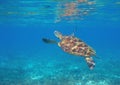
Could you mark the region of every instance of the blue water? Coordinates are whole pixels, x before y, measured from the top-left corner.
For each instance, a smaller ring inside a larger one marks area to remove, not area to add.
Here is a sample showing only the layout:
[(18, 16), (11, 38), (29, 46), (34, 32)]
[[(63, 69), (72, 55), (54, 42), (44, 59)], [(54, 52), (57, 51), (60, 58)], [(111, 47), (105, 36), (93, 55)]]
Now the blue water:
[[(74, 16), (68, 17), (62, 17), (60, 21), (56, 23), (56, 18), (60, 18), (58, 12), (62, 13), (59, 9), (58, 5), (62, 3), (62, 4), (69, 3), (76, 0), (31, 0), (5, 0), (0, 2), (0, 85), (120, 85), (120, 63), (119, 65), (120, 59), (120, 4), (120, 0), (96, 0), (94, 5), (91, 6), (94, 8), (88, 15), (83, 15), (81, 19), (75, 19)], [(40, 39), (44, 38), (42, 37), (55, 40), (59, 42), (59, 40), (54, 35), (55, 30), (59, 31), (65, 35), (69, 35), (73, 33), (78, 37), (84, 41), (89, 45), (96, 50), (96, 54), (98, 58), (93, 57), (96, 63), (95, 69), (91, 70), (89, 69), (85, 61), (82, 57), (78, 57), (66, 53), (60, 48), (55, 44), (46, 44)], [(87, 6), (83, 6), (83, 8), (90, 8)], [(72, 17), (73, 21), (68, 19)], [(64, 5), (63, 7), (62, 9), (64, 9)], [(92, 1), (94, 0), (89, 0)]]

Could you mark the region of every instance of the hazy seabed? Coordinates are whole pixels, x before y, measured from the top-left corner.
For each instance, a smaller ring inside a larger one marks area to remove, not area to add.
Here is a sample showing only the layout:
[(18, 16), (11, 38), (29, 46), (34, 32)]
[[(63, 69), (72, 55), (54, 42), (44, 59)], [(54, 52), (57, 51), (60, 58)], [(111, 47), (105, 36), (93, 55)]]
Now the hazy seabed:
[[(112, 60), (113, 56), (112, 54), (110, 58), (110, 54), (104, 54), (109, 57), (106, 61), (103, 56), (99, 59), (96, 58), (95, 60), (96, 62), (96, 66), (94, 70), (89, 70), (86, 64), (82, 58), (77, 57), (73, 57), (70, 55), (65, 54), (61, 54), (59, 55), (54, 55), (50, 56), (42, 55), (31, 57), (25, 57), (24, 55), (20, 55), (13, 58), (14, 59), (9, 59), (9, 56), (7, 57), (0, 56), (0, 85), (119, 85), (120, 83), (120, 69), (119, 60)], [(116, 55), (114, 55), (114, 57), (119, 57)]]

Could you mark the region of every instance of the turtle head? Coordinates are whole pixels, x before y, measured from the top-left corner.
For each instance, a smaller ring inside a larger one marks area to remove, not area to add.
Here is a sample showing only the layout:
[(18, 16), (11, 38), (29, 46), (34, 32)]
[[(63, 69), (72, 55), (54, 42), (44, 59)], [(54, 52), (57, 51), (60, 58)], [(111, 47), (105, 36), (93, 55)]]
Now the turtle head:
[(56, 31), (54, 31), (55, 36), (61, 40), (63, 36), (62, 35), (60, 32)]

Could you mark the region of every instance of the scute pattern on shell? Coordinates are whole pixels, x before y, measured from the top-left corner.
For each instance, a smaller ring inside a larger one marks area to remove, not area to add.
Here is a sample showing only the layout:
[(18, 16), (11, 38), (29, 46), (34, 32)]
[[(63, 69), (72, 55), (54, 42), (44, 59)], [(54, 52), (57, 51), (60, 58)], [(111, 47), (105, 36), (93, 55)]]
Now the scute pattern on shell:
[(94, 50), (84, 43), (84, 42), (77, 38), (73, 36), (64, 36), (62, 40), (61, 41), (60, 43), (59, 41), (59, 46), (66, 52), (70, 53), (71, 54), (78, 55), (79, 56), (90, 57), (90, 56), (95, 54)]

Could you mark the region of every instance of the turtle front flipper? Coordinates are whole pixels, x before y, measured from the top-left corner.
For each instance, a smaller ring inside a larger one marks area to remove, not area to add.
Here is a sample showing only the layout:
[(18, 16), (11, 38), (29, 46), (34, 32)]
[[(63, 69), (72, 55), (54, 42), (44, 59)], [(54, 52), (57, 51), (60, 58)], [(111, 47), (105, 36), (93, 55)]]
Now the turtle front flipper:
[(89, 68), (92, 70), (95, 66), (95, 62), (93, 61), (92, 57), (86, 57), (85, 59), (87, 63)]
[(54, 40), (49, 39), (45, 38), (42, 38), (42, 41), (49, 44), (56, 44), (58, 43)]

